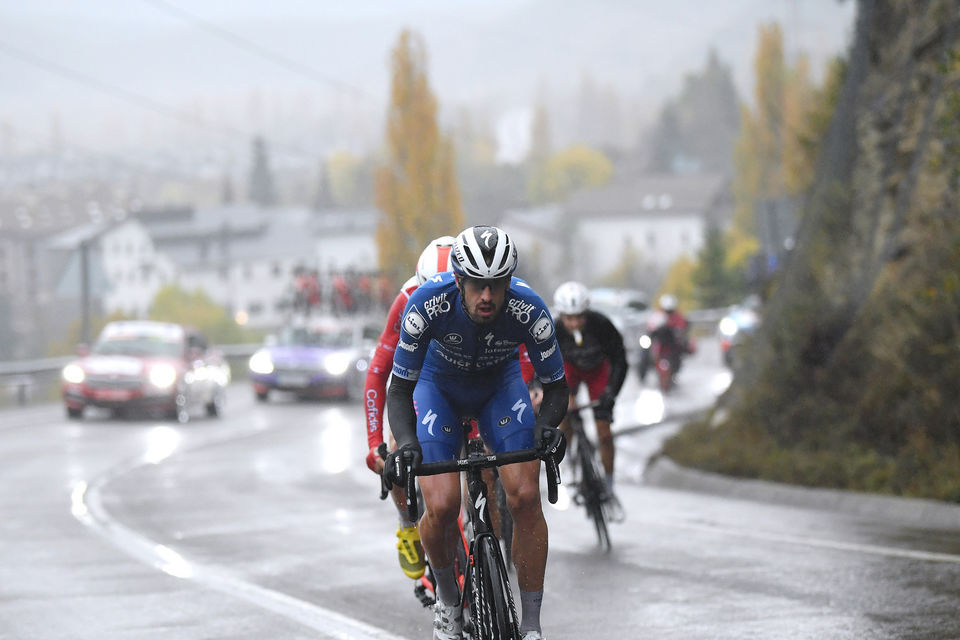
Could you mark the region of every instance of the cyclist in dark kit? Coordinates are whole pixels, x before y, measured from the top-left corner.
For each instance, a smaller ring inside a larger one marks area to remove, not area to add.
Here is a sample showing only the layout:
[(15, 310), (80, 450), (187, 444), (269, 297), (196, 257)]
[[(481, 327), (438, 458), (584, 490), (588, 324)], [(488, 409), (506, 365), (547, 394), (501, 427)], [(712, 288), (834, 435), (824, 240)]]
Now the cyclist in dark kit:
[[(615, 400), (624, 382), (627, 370), (626, 354), (622, 336), (607, 316), (590, 308), (589, 290), (582, 283), (570, 281), (559, 285), (554, 296), (554, 309), (561, 319), (557, 326), (557, 338), (564, 360), (567, 382), (571, 395), (571, 407), (581, 382), (587, 386), (591, 401), (598, 401), (594, 411), (600, 455), (604, 470), (608, 494), (613, 495), (615, 447), (611, 428)], [(570, 433), (566, 420), (561, 426), (568, 438)]]

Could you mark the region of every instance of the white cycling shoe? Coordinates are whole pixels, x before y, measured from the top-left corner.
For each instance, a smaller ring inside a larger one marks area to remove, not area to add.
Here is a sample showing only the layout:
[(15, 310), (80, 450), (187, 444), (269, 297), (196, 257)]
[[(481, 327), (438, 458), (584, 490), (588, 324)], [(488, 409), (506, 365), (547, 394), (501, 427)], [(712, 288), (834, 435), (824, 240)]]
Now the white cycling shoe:
[(527, 632), (523, 635), (522, 640), (545, 640), (545, 639), (541, 632), (533, 630)]
[(433, 640), (463, 640), (463, 620), (462, 609), (459, 605), (448, 606), (444, 605), (438, 600), (434, 606), (435, 615)]

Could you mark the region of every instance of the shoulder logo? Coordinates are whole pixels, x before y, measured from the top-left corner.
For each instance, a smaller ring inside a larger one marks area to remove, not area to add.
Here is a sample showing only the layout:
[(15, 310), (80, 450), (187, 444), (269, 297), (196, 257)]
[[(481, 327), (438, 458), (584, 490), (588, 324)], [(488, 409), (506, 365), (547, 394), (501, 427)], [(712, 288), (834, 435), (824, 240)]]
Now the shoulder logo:
[(427, 325), (423, 317), (415, 306), (406, 314), (403, 323), (403, 328), (408, 334), (414, 338), (419, 338), (425, 330)]
[(508, 309), (513, 316), (522, 324), (528, 324), (531, 319), (531, 313), (536, 306), (532, 303), (526, 302), (519, 298), (513, 298), (508, 301)]
[(462, 343), (463, 339), (461, 335), (457, 333), (450, 333), (443, 337), (443, 342), (450, 345), (457, 345)]
[(502, 427), (506, 425), (511, 422), (511, 417), (509, 416), (503, 416), (498, 422), (498, 426)]
[(428, 300), (424, 302), (424, 309), (429, 319), (433, 319), (437, 315), (449, 312), (451, 308), (451, 304), (447, 299), (447, 293), (443, 293), (432, 297)]
[(554, 333), (554, 329), (552, 320), (545, 310), (541, 310), (541, 312), (537, 319), (530, 328), (529, 333), (533, 336), (537, 343), (542, 343), (550, 339)]

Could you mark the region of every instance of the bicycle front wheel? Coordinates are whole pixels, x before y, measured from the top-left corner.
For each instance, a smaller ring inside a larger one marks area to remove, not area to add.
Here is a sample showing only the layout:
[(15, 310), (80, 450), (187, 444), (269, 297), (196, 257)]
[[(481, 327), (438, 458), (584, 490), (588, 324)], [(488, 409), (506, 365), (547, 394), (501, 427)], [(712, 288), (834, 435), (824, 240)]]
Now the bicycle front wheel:
[(612, 546), (607, 526), (607, 522), (602, 500), (606, 492), (606, 486), (597, 464), (593, 448), (589, 446), (578, 446), (581, 470), (580, 491), (588, 517), (592, 520), (595, 528), (600, 546), (610, 550)]
[(474, 564), (473, 600), (471, 608), (473, 635), (474, 640), (520, 640), (518, 619), (512, 594), (498, 541), (492, 534), (481, 534), (475, 541), (473, 560)]

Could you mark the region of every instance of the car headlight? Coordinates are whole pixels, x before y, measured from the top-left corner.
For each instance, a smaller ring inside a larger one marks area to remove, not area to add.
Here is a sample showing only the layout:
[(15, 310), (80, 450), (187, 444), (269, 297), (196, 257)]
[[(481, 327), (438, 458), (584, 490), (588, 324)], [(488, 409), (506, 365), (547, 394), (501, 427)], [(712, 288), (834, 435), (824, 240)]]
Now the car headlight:
[(171, 364), (157, 364), (150, 369), (149, 378), (150, 384), (157, 388), (164, 389), (171, 387), (176, 382), (177, 374), (176, 370)]
[(730, 317), (724, 317), (719, 324), (719, 330), (724, 336), (731, 337), (738, 332), (738, 326), (736, 321)]
[(324, 367), (329, 374), (336, 376), (340, 376), (346, 372), (351, 362), (351, 356), (346, 353), (336, 353), (327, 356), (324, 360)]
[(79, 384), (83, 382), (85, 378), (85, 372), (81, 367), (75, 364), (70, 364), (63, 368), (62, 375), (63, 379), (68, 383)]
[(639, 344), (642, 349), (649, 349), (652, 345), (651, 337), (645, 334), (640, 336), (639, 340)]
[(269, 352), (265, 350), (260, 350), (253, 354), (249, 361), (249, 367), (252, 372), (265, 375), (274, 372), (274, 367)]

